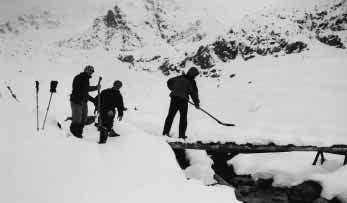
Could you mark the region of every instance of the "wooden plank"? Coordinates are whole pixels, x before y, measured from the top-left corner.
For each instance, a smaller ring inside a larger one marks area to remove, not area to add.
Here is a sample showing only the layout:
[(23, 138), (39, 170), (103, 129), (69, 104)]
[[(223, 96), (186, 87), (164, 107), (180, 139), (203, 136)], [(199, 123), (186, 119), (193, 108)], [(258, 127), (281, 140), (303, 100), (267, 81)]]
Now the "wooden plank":
[(199, 149), (204, 150), (221, 151), (235, 153), (263, 153), (280, 152), (303, 151), (313, 151), (330, 153), (343, 155), (347, 154), (347, 145), (335, 145), (328, 147), (306, 146), (284, 145), (266, 144), (268, 145), (259, 145), (247, 143), (248, 144), (237, 144), (232, 142), (226, 143), (206, 143), (198, 142), (194, 143), (182, 142), (169, 142), (170, 146), (175, 149)]

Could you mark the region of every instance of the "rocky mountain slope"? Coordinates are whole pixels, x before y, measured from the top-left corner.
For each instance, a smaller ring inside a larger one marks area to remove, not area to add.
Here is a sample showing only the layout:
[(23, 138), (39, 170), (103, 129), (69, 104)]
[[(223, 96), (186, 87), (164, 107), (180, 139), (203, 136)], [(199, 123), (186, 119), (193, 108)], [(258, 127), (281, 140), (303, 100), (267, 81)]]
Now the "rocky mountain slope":
[[(179, 72), (187, 66), (195, 65), (202, 69), (205, 75), (211, 77), (219, 77), (217, 64), (231, 61), (239, 57), (244, 60), (249, 60), (258, 56), (269, 56), (278, 57), (302, 52), (310, 49), (314, 43), (319, 42), (331, 46), (344, 49), (347, 41), (347, 0), (335, 1), (323, 6), (318, 5), (312, 10), (301, 10), (297, 9), (287, 10), (270, 9), (265, 13), (244, 16), (239, 26), (230, 25), (227, 32), (214, 35), (206, 31), (205, 22), (201, 19), (194, 18), (187, 20), (178, 4), (174, 1), (164, 1), (144, 0), (129, 4), (119, 3), (109, 10), (102, 16), (96, 18), (92, 26), (86, 31), (77, 36), (62, 40), (57, 42), (57, 46), (81, 49), (89, 49), (102, 48), (108, 51), (114, 51), (117, 58), (130, 65), (130, 67), (144, 70), (155, 71), (159, 69), (167, 76), (171, 72)], [(138, 12), (141, 17), (134, 18), (132, 12)]]
[[(104, 10), (104, 14), (95, 18), (89, 27), (80, 31), (72, 30), (69, 37), (61, 36), (54, 43), (54, 47), (82, 50), (102, 49), (114, 53), (115, 58), (129, 64), (130, 68), (149, 71), (162, 71), (166, 76), (173, 72), (178, 73), (187, 67), (194, 65), (199, 67), (206, 77), (218, 78), (222, 70), (218, 68), (218, 63), (226, 63), (239, 58), (246, 61), (259, 56), (269, 56), (276, 57), (303, 52), (312, 49), (318, 42), (326, 45), (341, 49), (345, 49), (347, 42), (347, 0), (338, 0), (330, 1), (324, 4), (318, 4), (312, 9), (284, 8), (268, 8), (258, 13), (251, 13), (242, 17), (237, 24), (231, 19), (225, 19), (222, 24), (216, 16), (212, 16), (205, 9), (186, 9), (187, 5), (177, 0), (164, 1), (158, 0), (136, 0), (134, 1), (119, 1), (108, 10)], [(63, 24), (51, 12), (45, 11), (41, 13), (20, 16), (16, 19), (0, 23), (0, 43), (6, 45), (6, 38), (12, 35), (17, 36), (25, 32), (32, 30), (49, 29), (54, 30)]]

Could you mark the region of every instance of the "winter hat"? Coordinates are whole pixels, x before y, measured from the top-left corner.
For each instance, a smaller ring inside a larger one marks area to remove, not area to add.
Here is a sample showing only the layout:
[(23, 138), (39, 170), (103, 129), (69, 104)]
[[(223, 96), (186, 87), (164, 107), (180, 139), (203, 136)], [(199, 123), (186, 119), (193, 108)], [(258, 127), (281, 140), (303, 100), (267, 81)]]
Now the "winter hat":
[(113, 87), (118, 88), (116, 89), (120, 89), (122, 86), (122, 82), (118, 80), (117, 80), (113, 83)]
[(84, 68), (84, 72), (94, 73), (94, 67), (90, 65), (88, 65)]
[(187, 75), (187, 76), (193, 78), (197, 76), (197, 74), (198, 76), (200, 72), (199, 71), (196, 67), (192, 67), (188, 70)]

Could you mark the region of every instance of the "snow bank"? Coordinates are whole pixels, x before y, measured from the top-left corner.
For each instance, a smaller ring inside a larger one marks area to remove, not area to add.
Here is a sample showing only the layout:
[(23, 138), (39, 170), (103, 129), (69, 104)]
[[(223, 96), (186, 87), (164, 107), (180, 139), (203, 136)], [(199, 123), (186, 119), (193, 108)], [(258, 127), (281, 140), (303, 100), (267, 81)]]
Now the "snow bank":
[[(5, 116), (1, 116), (0, 121), (2, 125), (0, 132), (2, 136), (0, 146), (2, 165), (0, 172), (1, 183), (0, 188), (5, 191), (1, 197), (1, 202), (51, 202), (55, 203), (70, 202), (162, 202), (189, 202), (198, 198), (200, 202), (209, 202), (216, 199), (222, 202), (238, 202), (235, 198), (233, 189), (228, 187), (206, 187), (200, 182), (188, 181), (176, 162), (174, 153), (164, 139), (149, 135), (125, 122), (119, 125), (118, 130), (122, 136), (112, 139), (105, 145), (97, 145), (98, 134), (94, 127), (87, 127), (84, 134), (85, 138), (81, 140), (66, 136), (66, 130), (61, 130), (53, 123), (47, 123), (45, 131), (36, 132), (35, 117), (35, 111), (27, 111), (22, 104), (14, 103), (9, 96), (1, 99), (1, 111)], [(63, 127), (68, 128), (66, 123)]]

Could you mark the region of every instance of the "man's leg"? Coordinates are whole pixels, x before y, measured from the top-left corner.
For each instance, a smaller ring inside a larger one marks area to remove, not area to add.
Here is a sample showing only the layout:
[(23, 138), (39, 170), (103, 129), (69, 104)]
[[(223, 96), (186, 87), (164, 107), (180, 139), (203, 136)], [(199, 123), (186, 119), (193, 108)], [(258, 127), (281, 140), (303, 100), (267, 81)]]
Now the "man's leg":
[(105, 126), (105, 120), (107, 117), (107, 112), (103, 112), (101, 111), (100, 113), (101, 123), (99, 123), (99, 129), (100, 135), (99, 140), (99, 144), (103, 144), (106, 143), (108, 135), (106, 134), (108, 134), (107, 130)]
[(167, 136), (169, 136), (169, 133), (171, 129), (172, 123), (176, 114), (178, 110), (178, 106), (175, 98), (171, 98), (169, 110), (168, 114), (165, 121), (163, 132), (162, 134)]
[(106, 127), (108, 131), (108, 136), (110, 137), (114, 137), (121, 136), (115, 132), (113, 128), (114, 126), (115, 111), (114, 113), (113, 111), (113, 115), (107, 119)]
[(100, 134), (100, 138), (99, 143), (101, 144), (106, 143), (108, 137), (113, 126), (114, 114), (115, 114), (112, 110), (112, 115), (110, 115), (109, 111), (105, 111), (107, 112), (101, 112), (101, 122)]
[(87, 102), (82, 102), (82, 116), (81, 118), (82, 122), (81, 122), (84, 126), (87, 122), (88, 112), (88, 107)]
[(81, 116), (80, 121), (78, 127), (78, 132), (81, 136), (82, 138), (83, 136), (83, 131), (84, 125), (85, 125), (87, 121), (88, 109), (87, 102), (82, 102), (81, 107), (81, 114), (80, 114)]
[(181, 138), (185, 139), (186, 137), (185, 133), (187, 128), (187, 116), (188, 108), (188, 104), (185, 100), (181, 100), (179, 104), (180, 119), (179, 126), (179, 138)]
[(70, 102), (71, 105), (72, 119), (70, 127), (70, 130), (73, 135), (78, 138), (82, 138), (82, 134), (81, 133), (80, 128), (82, 121), (82, 106), (81, 104), (77, 104), (73, 102)]

